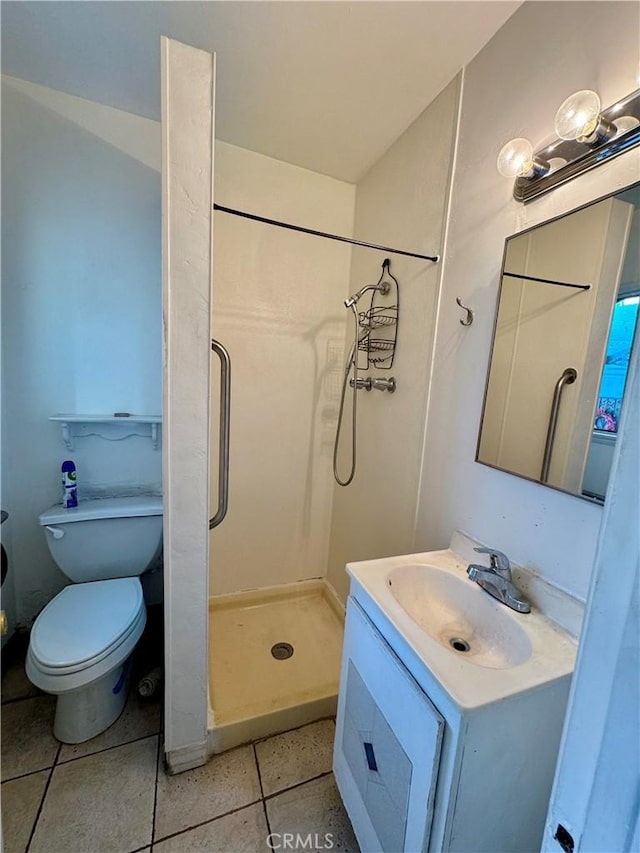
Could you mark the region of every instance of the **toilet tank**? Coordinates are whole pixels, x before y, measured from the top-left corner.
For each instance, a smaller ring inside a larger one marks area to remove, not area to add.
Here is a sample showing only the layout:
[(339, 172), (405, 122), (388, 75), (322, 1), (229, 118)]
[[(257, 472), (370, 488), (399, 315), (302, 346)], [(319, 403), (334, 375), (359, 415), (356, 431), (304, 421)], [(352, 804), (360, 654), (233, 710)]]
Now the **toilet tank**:
[(159, 554), (162, 544), (162, 498), (154, 496), (114, 497), (80, 501), (77, 507), (68, 509), (57, 505), (42, 513), (38, 519), (44, 529), (47, 543), (54, 560), (63, 573), (73, 582), (80, 582), (138, 576), (147, 570)]

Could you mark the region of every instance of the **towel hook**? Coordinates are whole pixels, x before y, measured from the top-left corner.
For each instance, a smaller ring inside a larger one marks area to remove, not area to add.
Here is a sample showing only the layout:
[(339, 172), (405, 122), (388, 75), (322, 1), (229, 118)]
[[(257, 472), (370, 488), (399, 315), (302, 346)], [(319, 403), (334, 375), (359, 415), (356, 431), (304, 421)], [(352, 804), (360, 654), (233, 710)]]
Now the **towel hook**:
[(456, 302), (463, 310), (467, 312), (465, 318), (459, 320), (460, 324), (466, 327), (472, 325), (474, 318), (474, 312), (469, 308), (463, 304), (460, 297), (456, 297)]

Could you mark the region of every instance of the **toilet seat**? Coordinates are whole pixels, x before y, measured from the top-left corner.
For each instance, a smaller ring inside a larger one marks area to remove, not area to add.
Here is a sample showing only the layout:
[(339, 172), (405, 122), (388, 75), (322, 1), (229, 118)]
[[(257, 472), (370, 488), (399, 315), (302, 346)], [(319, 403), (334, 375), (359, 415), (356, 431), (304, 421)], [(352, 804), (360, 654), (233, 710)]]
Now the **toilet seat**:
[(123, 578), (72, 585), (62, 590), (43, 610), (36, 620), (31, 633), (31, 646), (33, 655), (42, 669), (57, 674), (71, 673), (86, 668), (104, 658), (119, 646), (133, 630), (141, 609), (144, 605), (141, 585), (138, 578)]
[(135, 577), (105, 580), (72, 585), (65, 588), (48, 604), (37, 618), (32, 629), (27, 660), (27, 674), (34, 684), (48, 692), (59, 693), (74, 689), (94, 681), (126, 659), (132, 651), (141, 635), (146, 622), (146, 613), (140, 580)]

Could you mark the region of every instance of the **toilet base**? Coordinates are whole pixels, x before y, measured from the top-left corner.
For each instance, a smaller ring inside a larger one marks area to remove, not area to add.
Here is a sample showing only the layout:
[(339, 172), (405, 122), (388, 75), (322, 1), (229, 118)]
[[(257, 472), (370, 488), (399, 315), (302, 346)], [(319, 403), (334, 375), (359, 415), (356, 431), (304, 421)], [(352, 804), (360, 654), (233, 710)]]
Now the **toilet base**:
[(91, 739), (101, 733), (116, 721), (124, 709), (129, 689), (131, 670), (131, 655), (123, 663), (94, 682), (75, 690), (58, 694), (56, 708), (53, 734), (62, 743), (75, 744)]

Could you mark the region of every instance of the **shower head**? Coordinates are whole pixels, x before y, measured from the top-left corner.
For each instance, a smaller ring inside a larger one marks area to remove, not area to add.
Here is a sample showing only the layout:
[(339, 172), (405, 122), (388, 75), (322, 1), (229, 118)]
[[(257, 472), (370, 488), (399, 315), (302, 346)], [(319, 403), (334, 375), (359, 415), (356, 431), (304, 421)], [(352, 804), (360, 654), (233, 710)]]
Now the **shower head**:
[(376, 290), (380, 292), (384, 295), (389, 292), (390, 286), (388, 282), (382, 282), (377, 284), (365, 286), (357, 292), (344, 301), (345, 307), (349, 308), (355, 305), (366, 292), (372, 290)]

